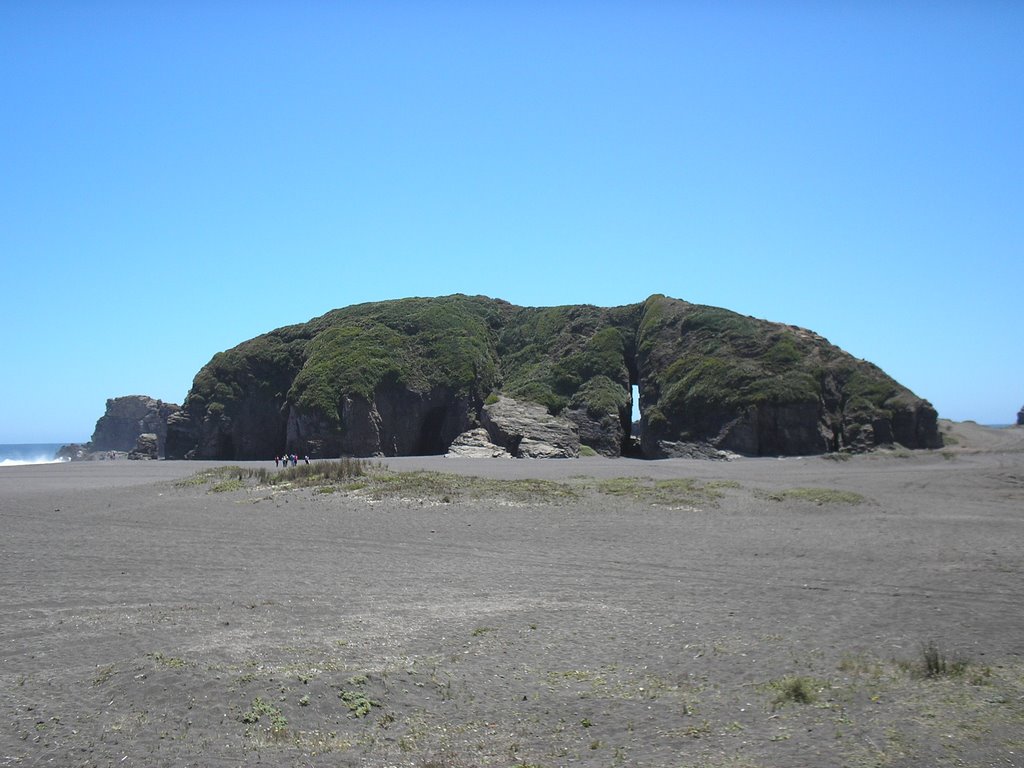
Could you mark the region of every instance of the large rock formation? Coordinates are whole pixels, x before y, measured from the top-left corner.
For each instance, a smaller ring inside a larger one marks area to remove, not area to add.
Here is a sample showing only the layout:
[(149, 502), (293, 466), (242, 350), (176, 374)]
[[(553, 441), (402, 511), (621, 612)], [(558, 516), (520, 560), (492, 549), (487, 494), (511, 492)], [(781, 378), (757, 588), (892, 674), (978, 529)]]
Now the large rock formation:
[[(309, 456), (443, 454), (452, 446), (495, 444), (514, 456), (576, 455), (581, 444), (612, 457), (631, 449), (632, 385), (639, 385), (641, 421), (640, 448), (644, 456), (797, 455), (898, 443), (914, 449), (940, 446), (935, 409), (871, 364), (854, 358), (810, 331), (656, 295), (642, 303), (606, 309), (587, 305), (539, 308), (519, 307), (492, 298), (457, 296), (358, 305), (333, 311), (307, 323), (278, 329), (218, 354), (198, 373), (181, 411), (167, 418), (166, 456), (173, 458), (253, 459), (291, 452)], [(488, 433), (459, 439), (460, 435), (481, 428)]]
[(117, 451), (128, 452), (135, 450), (140, 434), (155, 434), (158, 454), (164, 456), (168, 418), (180, 410), (180, 406), (158, 400), (142, 395), (134, 395), (107, 399), (105, 412), (97, 422), (89, 446), (90, 451)]
[(1017, 426), (1024, 425), (1024, 407), (1022, 407), (1017, 415), (1017, 422)]

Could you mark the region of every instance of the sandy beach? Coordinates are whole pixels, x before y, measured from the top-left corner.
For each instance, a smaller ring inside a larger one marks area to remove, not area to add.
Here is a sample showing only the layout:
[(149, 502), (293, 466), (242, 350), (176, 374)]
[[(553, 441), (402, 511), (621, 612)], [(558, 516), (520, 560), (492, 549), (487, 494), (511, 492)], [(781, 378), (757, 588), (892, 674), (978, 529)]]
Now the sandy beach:
[(398, 482), (288, 487), (202, 472), (222, 465), (196, 462), (94, 462), (5, 468), (0, 473), (0, 766), (628, 766), (1024, 766), (1024, 428), (988, 429), (970, 423), (946, 425), (947, 447), (933, 452), (887, 451), (840, 460), (818, 457), (729, 461), (393, 459), (375, 462), (374, 473), (407, 478)]

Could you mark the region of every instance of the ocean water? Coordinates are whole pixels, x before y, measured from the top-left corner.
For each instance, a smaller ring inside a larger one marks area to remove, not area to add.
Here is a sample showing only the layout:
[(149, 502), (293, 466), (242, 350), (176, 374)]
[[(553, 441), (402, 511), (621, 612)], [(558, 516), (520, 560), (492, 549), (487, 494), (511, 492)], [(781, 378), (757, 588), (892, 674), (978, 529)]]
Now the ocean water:
[(35, 444), (0, 444), (0, 467), (36, 464), (61, 463), (53, 457), (62, 444), (58, 443), (54, 444), (48, 443), (37, 443)]

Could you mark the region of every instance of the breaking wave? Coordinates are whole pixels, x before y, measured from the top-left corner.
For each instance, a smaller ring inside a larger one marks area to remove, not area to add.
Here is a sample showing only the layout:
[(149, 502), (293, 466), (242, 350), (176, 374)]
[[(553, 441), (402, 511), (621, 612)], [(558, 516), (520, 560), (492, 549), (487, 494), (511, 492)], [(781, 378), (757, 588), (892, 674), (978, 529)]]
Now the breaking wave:
[(62, 444), (0, 444), (0, 467), (64, 463), (65, 459), (58, 459), (54, 456)]
[(0, 460), (0, 467), (33, 465), (46, 464), (58, 464), (67, 462), (69, 459), (38, 458), (26, 460), (20, 459), (6, 459)]

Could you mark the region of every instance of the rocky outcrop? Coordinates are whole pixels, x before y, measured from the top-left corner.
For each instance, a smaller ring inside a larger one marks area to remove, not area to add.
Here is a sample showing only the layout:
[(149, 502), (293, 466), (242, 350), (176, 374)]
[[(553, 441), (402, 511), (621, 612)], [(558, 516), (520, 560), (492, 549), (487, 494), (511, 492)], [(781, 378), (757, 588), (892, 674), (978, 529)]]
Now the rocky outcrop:
[(287, 421), (286, 442), (288, 449), (303, 455), (327, 456), (346, 455), (369, 456), (437, 455), (445, 453), (455, 438), (470, 427), (475, 420), (474, 409), (468, 398), (446, 387), (436, 387), (426, 392), (418, 392), (407, 387), (392, 385), (379, 388), (369, 399), (355, 394), (342, 398), (339, 421), (335, 424), (326, 422), (317, 412), (301, 408), (292, 408)]
[(54, 456), (54, 460), (73, 461), (79, 461), (88, 458), (90, 448), (88, 443), (84, 444), (73, 443), (61, 446), (56, 452)]
[(566, 418), (573, 426), (579, 438), (579, 443), (588, 446), (601, 455), (612, 457), (620, 456), (628, 444), (628, 433), (624, 427), (620, 413), (591, 413), (586, 406), (568, 408), (563, 412)]
[(1024, 425), (1024, 407), (1022, 407), (1017, 415), (1017, 422), (1017, 426)]
[(492, 442), (486, 429), (478, 427), (467, 431), (457, 436), (450, 446), (445, 456), (449, 457), (470, 458), (511, 458), (511, 454), (502, 447)]
[[(583, 444), (604, 456), (640, 455), (646, 456), (793, 455), (862, 450), (897, 443), (913, 449), (941, 446), (935, 409), (870, 363), (854, 358), (811, 331), (656, 295), (639, 304), (607, 308), (589, 306), (519, 307), (494, 299), (458, 295), (433, 299), (406, 299), (341, 308), (306, 323), (275, 330), (216, 355), (196, 376), (181, 412), (167, 416), (165, 451), (168, 458), (257, 459), (292, 452), (311, 456), (445, 454), (462, 434), (483, 426), (490, 441), (516, 456), (575, 456)], [(632, 436), (632, 386), (639, 387), (639, 447)]]
[(158, 447), (158, 441), (156, 433), (144, 433), (139, 436), (133, 449), (128, 453), (127, 458), (131, 460), (154, 460), (159, 458)]
[(482, 422), (491, 440), (516, 458), (575, 458), (579, 456), (580, 440), (575, 427), (568, 419), (553, 416), (542, 406), (532, 403), (518, 401), (507, 397), (498, 397), (496, 401), (483, 407)]
[[(83, 444), (70, 444), (62, 446), (55, 455), (56, 459), (80, 460), (103, 459), (127, 455), (132, 458), (158, 458), (164, 455), (168, 421), (180, 415), (181, 407), (142, 395), (112, 398), (107, 400), (104, 414), (98, 419), (90, 442)], [(183, 442), (188, 440), (192, 449), (197, 432), (182, 437)]]
[(196, 457), (197, 447), (200, 442), (200, 425), (191, 412), (183, 410), (168, 416), (165, 446), (165, 457), (169, 459), (191, 459)]
[(707, 442), (701, 442), (695, 443), (678, 441), (674, 442), (662, 440), (657, 443), (652, 452), (652, 458), (676, 458), (718, 460), (728, 461), (740, 457), (736, 453), (715, 448)]
[(116, 397), (107, 400), (105, 413), (98, 420), (89, 445), (91, 451), (133, 451), (141, 434), (156, 435), (158, 456), (164, 454), (168, 419), (180, 410), (180, 406), (158, 400), (142, 395)]

